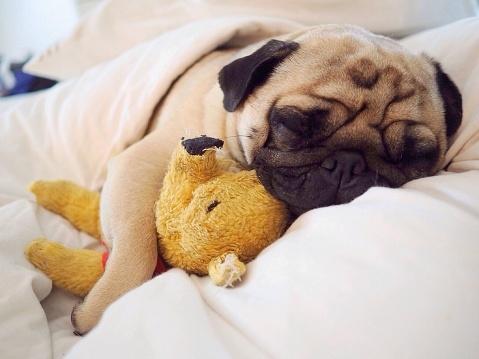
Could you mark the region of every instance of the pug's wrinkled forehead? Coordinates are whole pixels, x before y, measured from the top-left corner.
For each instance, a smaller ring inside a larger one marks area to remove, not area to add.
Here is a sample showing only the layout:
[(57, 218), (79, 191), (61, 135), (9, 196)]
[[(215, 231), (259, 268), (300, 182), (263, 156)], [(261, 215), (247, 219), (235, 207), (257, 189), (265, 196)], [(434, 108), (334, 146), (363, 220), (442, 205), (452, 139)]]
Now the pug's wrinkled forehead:
[[(309, 196), (327, 183), (332, 183), (333, 192), (327, 201), (317, 200), (315, 206), (349, 201), (372, 186), (379, 184), (397, 187), (412, 179), (434, 174), (441, 167), (449, 139), (459, 127), (462, 116), (461, 97), (456, 87), (437, 62), (425, 55), (413, 55), (395, 41), (353, 26), (325, 25), (266, 42), (255, 49), (248, 49), (220, 72), (219, 82), (224, 94), (224, 106), (229, 113), (228, 126), (234, 126), (239, 137), (230, 140), (229, 146), (236, 148), (242, 160), (257, 167), (261, 178), (273, 193), (281, 197), (278, 193)], [(281, 188), (280, 182), (295, 182), (297, 188)], [(350, 166), (362, 180), (349, 176)], [(304, 177), (307, 172), (312, 182), (308, 184)], [(335, 171), (335, 179), (324, 179)], [(341, 173), (337, 173), (338, 163), (342, 165)], [(349, 184), (345, 183), (345, 177), (352, 178)], [(348, 192), (344, 200), (336, 200)], [(372, 178), (366, 180), (366, 173)], [(319, 174), (320, 169), (327, 171)]]

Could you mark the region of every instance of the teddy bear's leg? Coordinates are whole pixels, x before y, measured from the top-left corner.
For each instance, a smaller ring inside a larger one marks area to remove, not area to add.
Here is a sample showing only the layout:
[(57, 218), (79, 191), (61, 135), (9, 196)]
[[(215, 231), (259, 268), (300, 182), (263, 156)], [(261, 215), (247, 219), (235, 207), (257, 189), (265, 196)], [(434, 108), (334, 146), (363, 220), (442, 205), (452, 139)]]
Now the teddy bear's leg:
[(25, 255), (30, 262), (48, 276), (56, 286), (64, 289), (78, 296), (83, 297), (88, 293), (101, 276), (103, 272), (102, 254), (93, 250), (67, 248), (58, 243), (44, 239), (38, 239), (30, 242), (25, 251)]
[(99, 193), (87, 190), (71, 182), (70, 181), (36, 181), (31, 184), (29, 189), (35, 196), (38, 204), (53, 212), (62, 216), (68, 220), (78, 229), (87, 233), (96, 238), (100, 238), (99, 217), (99, 204), (100, 198)]

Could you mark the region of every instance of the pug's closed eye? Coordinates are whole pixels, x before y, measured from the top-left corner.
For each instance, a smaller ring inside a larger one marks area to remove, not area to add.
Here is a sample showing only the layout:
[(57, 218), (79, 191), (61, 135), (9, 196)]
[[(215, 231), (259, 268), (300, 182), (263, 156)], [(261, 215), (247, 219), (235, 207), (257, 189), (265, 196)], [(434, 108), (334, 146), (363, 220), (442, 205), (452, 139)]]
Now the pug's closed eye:
[(273, 108), (269, 116), (269, 120), (271, 128), (270, 135), (266, 144), (267, 146), (276, 148), (282, 150), (289, 150), (303, 148), (312, 145), (312, 141), (318, 140), (320, 135), (328, 124), (325, 120), (330, 110), (324, 109), (317, 109), (305, 111), (296, 108), (292, 106), (287, 106), (279, 108)]
[(384, 145), (389, 158), (392, 162), (404, 165), (417, 166), (419, 165), (425, 167), (432, 166), (436, 160), (439, 153), (438, 143), (436, 138), (432, 131), (426, 126), (409, 121), (399, 121), (391, 124), (384, 130), (383, 135)]

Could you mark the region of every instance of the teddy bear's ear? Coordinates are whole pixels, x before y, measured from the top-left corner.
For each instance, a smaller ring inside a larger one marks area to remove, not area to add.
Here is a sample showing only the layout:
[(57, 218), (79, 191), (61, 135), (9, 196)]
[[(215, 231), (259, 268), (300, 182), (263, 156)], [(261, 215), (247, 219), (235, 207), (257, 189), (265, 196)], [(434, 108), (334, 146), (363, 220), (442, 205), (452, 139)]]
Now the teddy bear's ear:
[(235, 111), (245, 98), (258, 86), (265, 82), (276, 66), (299, 47), (298, 43), (289, 41), (271, 40), (250, 55), (238, 59), (225, 66), (219, 73), (219, 83), (224, 95), (223, 104), (225, 109), (230, 112)]

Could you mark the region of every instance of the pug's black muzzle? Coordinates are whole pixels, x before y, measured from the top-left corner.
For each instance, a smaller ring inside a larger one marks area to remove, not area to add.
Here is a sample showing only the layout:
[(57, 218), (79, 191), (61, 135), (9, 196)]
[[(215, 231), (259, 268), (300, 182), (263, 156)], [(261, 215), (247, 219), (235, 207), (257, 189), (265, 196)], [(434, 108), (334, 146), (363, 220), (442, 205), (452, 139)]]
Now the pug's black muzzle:
[(366, 162), (360, 153), (352, 151), (338, 151), (324, 156), (324, 150), (318, 149), (314, 150), (286, 152), (279, 151), (263, 147), (257, 155), (253, 165), (256, 169), (259, 178), (265, 187), (272, 195), (288, 204), (289, 208), (294, 214), (299, 215), (311, 209), (336, 204), (341, 204), (349, 202), (367, 191), (370, 187), (377, 186), (389, 187), (388, 180), (367, 168)]

